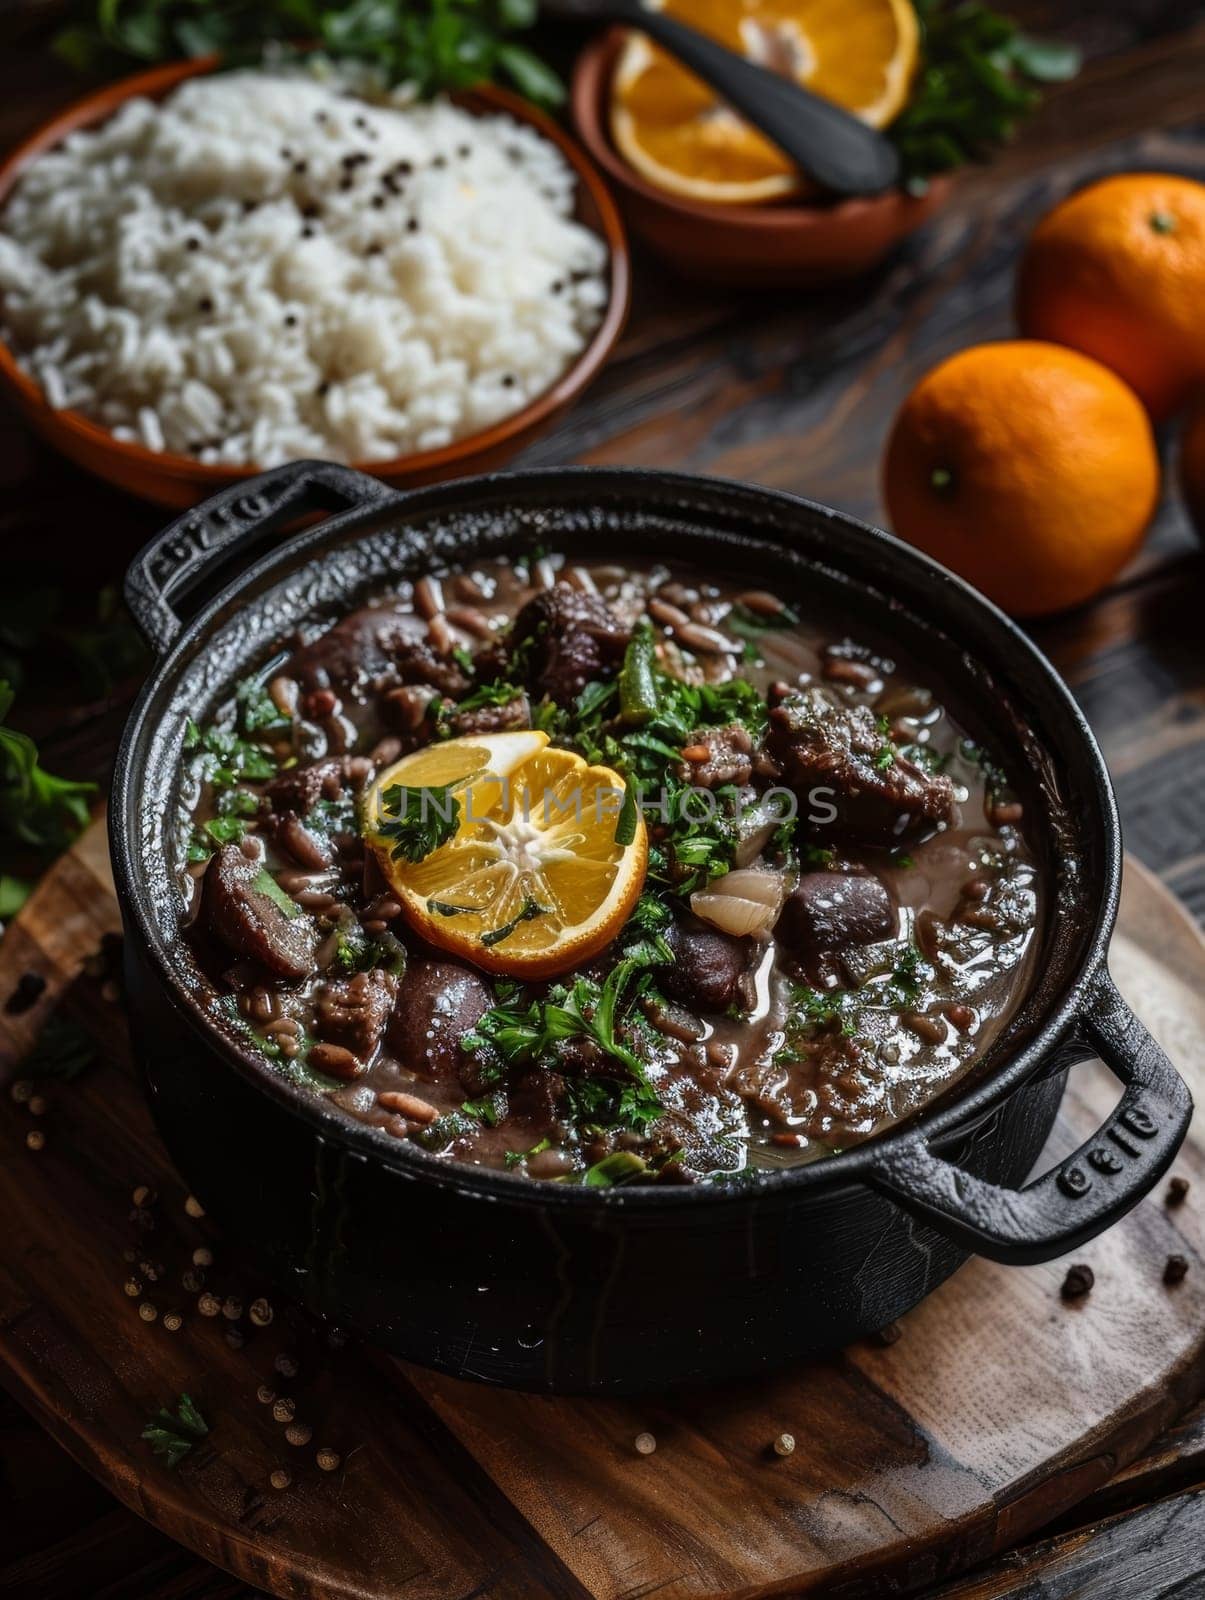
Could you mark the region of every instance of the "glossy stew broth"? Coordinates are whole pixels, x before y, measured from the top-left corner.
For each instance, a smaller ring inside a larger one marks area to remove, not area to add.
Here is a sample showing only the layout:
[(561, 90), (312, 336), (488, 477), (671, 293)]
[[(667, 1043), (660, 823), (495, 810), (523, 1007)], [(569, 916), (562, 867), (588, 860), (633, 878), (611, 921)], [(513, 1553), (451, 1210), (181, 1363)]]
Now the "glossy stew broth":
[[(1034, 955), (1042, 894), (1021, 804), (1007, 774), (884, 639), (689, 568), (571, 562), (555, 555), (429, 575), (293, 639), (186, 741), (180, 830), (186, 933), (224, 1011), (266, 1062), (387, 1139), (412, 1140), (436, 1157), (510, 1169), (535, 1179), (588, 1183), (720, 1181), (845, 1150), (913, 1112), (967, 1071), (1017, 1009)], [(521, 984), (416, 937), (364, 836), (364, 793), (383, 767), (431, 742), (530, 726), (614, 771), (645, 800), (650, 860), (640, 900), (608, 946), (578, 971)], [(635, 668), (647, 702), (635, 724), (621, 713)]]

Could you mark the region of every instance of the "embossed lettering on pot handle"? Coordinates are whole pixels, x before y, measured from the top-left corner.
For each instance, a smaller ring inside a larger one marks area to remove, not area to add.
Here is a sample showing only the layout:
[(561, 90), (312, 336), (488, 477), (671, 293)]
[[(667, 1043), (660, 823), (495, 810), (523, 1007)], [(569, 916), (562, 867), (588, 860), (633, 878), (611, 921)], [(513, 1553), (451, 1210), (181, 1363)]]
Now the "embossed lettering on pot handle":
[(1121, 997), (1107, 972), (1102, 971), (1089, 989), (1081, 1022), (1084, 1041), (1126, 1086), (1122, 1098), (1106, 1122), (1071, 1155), (1018, 1191), (988, 1182), (937, 1155), (920, 1135), (885, 1149), (871, 1171), (871, 1181), (956, 1243), (981, 1255), (1007, 1263), (1024, 1264), (1049, 1260), (1096, 1236), (1130, 1210), (1152, 1188), (1171, 1163), (1185, 1135), (1193, 1109), (1189, 1090), (1167, 1057)]
[(147, 544), (132, 561), (123, 588), (127, 605), (156, 654), (164, 654), (181, 631), (183, 620), (177, 613), (177, 604), (236, 555), (249, 555), (286, 522), (316, 511), (340, 511), (372, 505), (393, 498), (393, 492), (371, 476), (321, 460), (288, 463), (222, 491), (181, 516)]

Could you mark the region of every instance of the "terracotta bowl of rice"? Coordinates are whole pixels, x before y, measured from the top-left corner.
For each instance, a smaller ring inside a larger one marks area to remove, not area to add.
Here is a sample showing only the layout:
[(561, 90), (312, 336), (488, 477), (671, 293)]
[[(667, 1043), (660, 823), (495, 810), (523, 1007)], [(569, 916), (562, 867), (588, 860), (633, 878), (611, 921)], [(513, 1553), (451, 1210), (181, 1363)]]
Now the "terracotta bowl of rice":
[(422, 485), (501, 465), (583, 392), (617, 343), (629, 307), (630, 257), (622, 223), (600, 174), (576, 143), (527, 101), (494, 86), (409, 107), (337, 72), (219, 72), (213, 59), (168, 65), (116, 83), (70, 106), (17, 148), (0, 167), (0, 383), (35, 429), (68, 458), (116, 486), (165, 506), (185, 507), (283, 460), (312, 456), (350, 463), (398, 487)]

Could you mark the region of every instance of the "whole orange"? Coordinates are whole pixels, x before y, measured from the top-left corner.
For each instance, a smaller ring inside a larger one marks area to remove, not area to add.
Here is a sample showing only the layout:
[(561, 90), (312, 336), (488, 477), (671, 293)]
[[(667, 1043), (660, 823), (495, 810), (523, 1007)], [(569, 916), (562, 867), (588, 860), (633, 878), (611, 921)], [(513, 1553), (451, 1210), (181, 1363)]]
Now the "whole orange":
[(1186, 506), (1199, 535), (1205, 540), (1205, 389), (1195, 396), (1185, 419), (1180, 445), (1179, 472), (1181, 488)]
[(885, 457), (883, 488), (895, 532), (958, 573), (1015, 616), (1034, 616), (1054, 612), (1086, 600), (1107, 585), (1138, 548), (1157, 502), (1161, 478), (1150, 420), (1134, 393), (1114, 373), (1087, 357), (1057, 345), (1029, 341), (1005, 341), (969, 348), (931, 370), (907, 398), (895, 422)]
[(1113, 177), (1093, 184), (1056, 206), (1036, 227), (1022, 259), (1017, 286), (1017, 318), (1026, 337), (1053, 340), (1095, 357), (1123, 377), (1142, 399), (1157, 422), (1180, 407), (1191, 387), (1205, 377), (1205, 185), (1173, 175), (1140, 173)]

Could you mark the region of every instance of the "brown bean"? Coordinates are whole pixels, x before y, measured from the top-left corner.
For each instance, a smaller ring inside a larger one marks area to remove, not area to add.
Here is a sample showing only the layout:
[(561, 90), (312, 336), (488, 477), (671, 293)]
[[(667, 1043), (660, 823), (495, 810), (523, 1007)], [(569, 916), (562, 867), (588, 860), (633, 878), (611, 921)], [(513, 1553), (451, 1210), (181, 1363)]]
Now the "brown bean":
[(677, 606), (659, 598), (654, 598), (647, 603), (647, 611), (653, 619), (676, 631), (682, 627), (690, 625), (690, 616)]
[(312, 691), (304, 697), (303, 706), (306, 716), (317, 721), (331, 716), (339, 706), (339, 699), (329, 687)]
[(386, 923), (395, 920), (401, 913), (402, 907), (392, 896), (381, 896), (367, 908), (367, 917)]
[(768, 591), (760, 590), (750, 590), (741, 593), (738, 597), (738, 603), (748, 610), (758, 615), (773, 617), (780, 615), (785, 610), (785, 604), (779, 597)]
[(740, 645), (716, 629), (691, 622), (686, 625), (675, 629), (676, 635), (680, 642), (690, 650), (704, 654), (740, 654)]
[(458, 600), (471, 604), (488, 599), (489, 595), (479, 582), (471, 575), (461, 573), (451, 579), (450, 586)]
[(278, 674), (271, 679), (267, 686), (268, 694), (277, 708), (283, 715), (291, 717), (296, 713), (299, 701), (299, 686), (293, 678), (283, 674)]
[(901, 1016), (901, 1023), (926, 1043), (937, 1046), (945, 1042), (948, 1030), (945, 1021), (923, 1013), (907, 1012)]
[(284, 1016), (279, 1016), (270, 1021), (262, 1030), (265, 1036), (279, 1041), (286, 1037), (297, 1038), (300, 1033), (300, 1025), (295, 1019)]
[(963, 924), (983, 931), (994, 932), (1000, 928), (1000, 920), (998, 914), (989, 907), (974, 907), (959, 913), (958, 921)]
[(570, 1169), (571, 1164), (567, 1157), (557, 1150), (544, 1150), (528, 1158), (527, 1163), (527, 1172), (534, 1178), (550, 1178), (560, 1176)]
[(681, 751), (682, 759), (691, 764), (705, 762), (711, 758), (711, 747), (705, 743), (700, 743), (686, 747)]
[(240, 1007), (251, 1020), (258, 1023), (266, 1023), (278, 1013), (279, 1003), (274, 992), (260, 985), (240, 997)]
[(944, 1008), (944, 1014), (953, 1026), (961, 1033), (967, 1033), (973, 1028), (977, 1020), (977, 1014), (972, 1007), (959, 1003), (951, 1003)]
[(491, 637), (493, 632), (489, 618), (476, 607), (466, 606), (450, 608), (446, 614), (448, 622), (483, 640)]
[(771, 1141), (774, 1145), (785, 1148), (799, 1148), (802, 1143), (802, 1135), (792, 1132), (776, 1132), (771, 1137)]
[(972, 901), (979, 902), (986, 900), (990, 894), (991, 886), (987, 880), (976, 878), (967, 881), (962, 887), (962, 894), (964, 898)]
[(575, 588), (584, 593), (597, 594), (597, 587), (593, 577), (588, 570), (580, 566), (574, 566), (566, 570), (564, 575), (567, 582)]
[(1019, 824), (1024, 816), (1024, 806), (1019, 802), (998, 802), (989, 806), (987, 814), (990, 821), (995, 828)]
[(829, 681), (868, 691), (879, 680), (877, 669), (867, 663), (843, 657), (830, 657), (825, 658), (821, 668), (822, 676)]
[(406, 732), (414, 732), (424, 723), (429, 705), (438, 693), (428, 685), (409, 685), (390, 690), (384, 698), (391, 711), (391, 722)]
[(399, 758), (402, 748), (401, 740), (395, 736), (386, 736), (377, 743), (370, 754), (370, 759), (374, 765), (378, 767), (390, 765)]
[(348, 1081), (360, 1076), (368, 1069), (350, 1050), (338, 1045), (321, 1042), (312, 1046), (309, 1056), (309, 1062), (318, 1071), (341, 1080)]
[(382, 1109), (398, 1113), (420, 1125), (428, 1125), (437, 1120), (439, 1113), (437, 1107), (417, 1096), (398, 1091), (381, 1091), (377, 1097), (377, 1103)]
[(429, 621), (445, 610), (442, 586), (439, 580), (430, 576), (425, 576), (417, 581), (414, 587), (414, 606), (420, 616)]
[(438, 614), (431, 617), (428, 622), (428, 635), (434, 649), (440, 654), (445, 656), (451, 653), (456, 644), (446, 616), (442, 614)]

